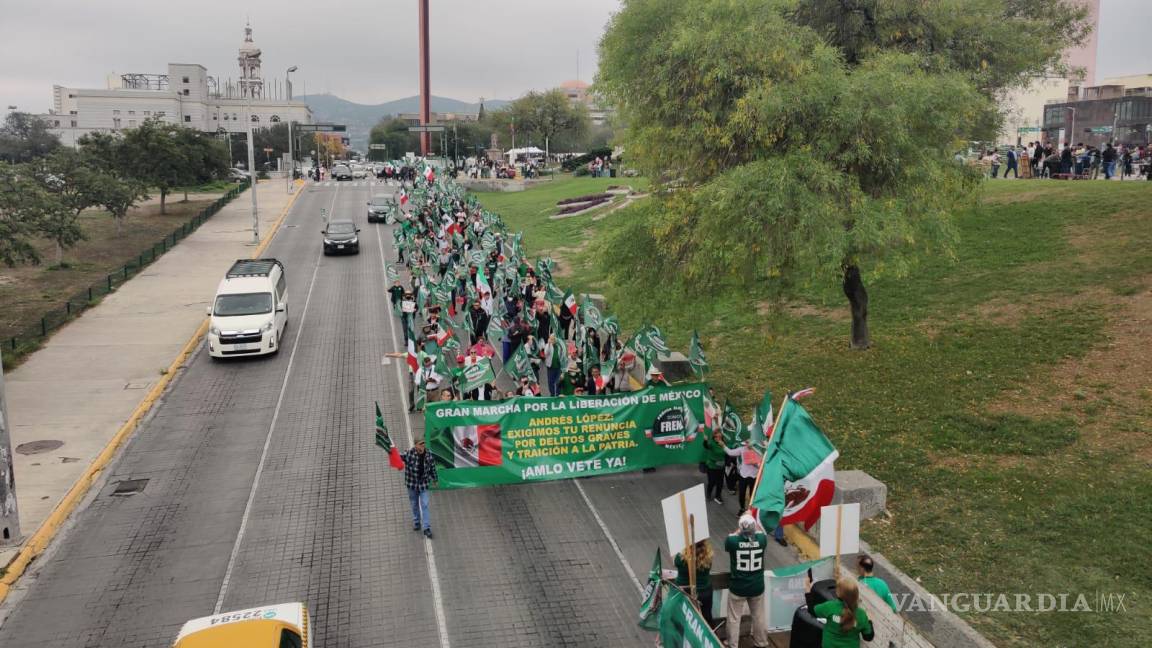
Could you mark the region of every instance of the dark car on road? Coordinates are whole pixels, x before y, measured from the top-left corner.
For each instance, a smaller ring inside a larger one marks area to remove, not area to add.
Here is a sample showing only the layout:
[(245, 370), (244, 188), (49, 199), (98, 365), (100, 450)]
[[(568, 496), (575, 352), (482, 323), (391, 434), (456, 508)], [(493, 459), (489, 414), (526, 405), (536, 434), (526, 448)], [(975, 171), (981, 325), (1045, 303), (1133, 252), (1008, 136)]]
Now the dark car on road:
[(390, 218), (397, 206), (397, 200), (393, 194), (378, 194), (373, 196), (367, 203), (367, 221), (371, 223), (375, 222), (388, 223)]
[(337, 254), (359, 254), (359, 249), (358, 233), (360, 230), (351, 219), (331, 219), (321, 232), (323, 236), (324, 255)]

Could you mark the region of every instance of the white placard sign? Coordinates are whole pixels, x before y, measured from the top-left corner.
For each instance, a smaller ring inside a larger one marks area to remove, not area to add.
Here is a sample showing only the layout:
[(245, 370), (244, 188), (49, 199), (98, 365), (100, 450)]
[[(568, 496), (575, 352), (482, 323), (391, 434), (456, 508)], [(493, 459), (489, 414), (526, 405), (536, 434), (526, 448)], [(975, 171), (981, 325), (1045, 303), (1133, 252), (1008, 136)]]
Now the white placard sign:
[(685, 538), (680, 499), (680, 495), (684, 494), (684, 503), (687, 514), (694, 516), (694, 543), (709, 537), (709, 532), (704, 484), (698, 485), (666, 498), (662, 500), (662, 506), (670, 555), (674, 556), (685, 548)]
[[(859, 553), (860, 503), (825, 506), (821, 508), (820, 527), (820, 556), (823, 557)], [(837, 552), (837, 529), (839, 529), (839, 552)]]

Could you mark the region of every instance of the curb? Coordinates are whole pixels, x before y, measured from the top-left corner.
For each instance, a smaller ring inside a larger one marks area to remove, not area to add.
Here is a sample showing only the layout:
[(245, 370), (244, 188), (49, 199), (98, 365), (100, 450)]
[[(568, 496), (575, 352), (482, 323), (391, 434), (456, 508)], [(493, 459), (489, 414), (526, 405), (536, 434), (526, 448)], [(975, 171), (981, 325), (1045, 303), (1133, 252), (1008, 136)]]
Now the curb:
[[(208, 327), (209, 321), (206, 317), (170, 364), (164, 374), (132, 412), (125, 422), (77, 481), (73, 485), (40, 526), (28, 539), (5, 568), (0, 581), (0, 604), (5, 601), (12, 587), (24, 573), (31, 562), (42, 553), (95, 482), (98, 475), (106, 468), (120, 448), (129, 437), (165, 390), (178, 370), (198, 346)], [(252, 256), (256, 258), (265, 250), (290, 211), (300, 192), (302, 182), (298, 180), (294, 183), (297, 189), (289, 199), (282, 212)]]

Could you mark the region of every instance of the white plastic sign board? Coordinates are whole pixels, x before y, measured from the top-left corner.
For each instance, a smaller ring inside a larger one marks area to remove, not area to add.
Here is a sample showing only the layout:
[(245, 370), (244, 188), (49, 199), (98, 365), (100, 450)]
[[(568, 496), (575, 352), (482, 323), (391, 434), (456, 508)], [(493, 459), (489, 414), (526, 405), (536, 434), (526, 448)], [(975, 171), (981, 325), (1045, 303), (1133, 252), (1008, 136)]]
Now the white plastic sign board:
[[(860, 503), (825, 506), (821, 508), (820, 527), (820, 556), (823, 557), (859, 553)], [(839, 551), (837, 551), (837, 533), (839, 529)]]
[(703, 483), (675, 494), (662, 500), (662, 506), (670, 555), (674, 556), (682, 551), (685, 547), (685, 537), (680, 498), (680, 494), (684, 495), (685, 509), (688, 515), (694, 516), (694, 532), (693, 543), (710, 537), (708, 523), (705, 493)]

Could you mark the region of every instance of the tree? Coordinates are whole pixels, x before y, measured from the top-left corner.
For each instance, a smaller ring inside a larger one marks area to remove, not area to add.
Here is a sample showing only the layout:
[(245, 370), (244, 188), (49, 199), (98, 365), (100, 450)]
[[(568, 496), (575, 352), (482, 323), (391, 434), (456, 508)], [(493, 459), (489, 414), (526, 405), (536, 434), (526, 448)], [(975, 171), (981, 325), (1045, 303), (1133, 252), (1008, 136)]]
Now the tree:
[(166, 123), (159, 118), (146, 119), (139, 127), (126, 131), (123, 141), (124, 153), (123, 167), (127, 176), (159, 191), (161, 200), (161, 214), (166, 214), (166, 197), (174, 188), (187, 184), (189, 160), (181, 146), (181, 127)]
[(32, 177), (28, 169), (21, 165), (16, 165), (0, 160), (0, 261), (10, 267), (23, 263), (37, 264), (41, 260), (30, 240), (39, 230), (41, 217), (51, 208), (49, 204), (53, 199)]
[(123, 175), (125, 156), (123, 140), (120, 136), (108, 133), (94, 132), (82, 137), (78, 143), (87, 165), (96, 171), (100, 178), (99, 185), (94, 197), (97, 204), (109, 212), (114, 220), (117, 236), (122, 235), (123, 223), (128, 211), (139, 201), (148, 198), (147, 187), (138, 181)]
[(64, 250), (73, 246), (86, 237), (78, 222), (80, 214), (86, 209), (98, 204), (97, 197), (105, 178), (85, 162), (84, 156), (75, 149), (60, 148), (48, 156), (30, 163), (27, 167), (33, 178), (45, 191), (56, 199), (48, 203), (51, 208), (42, 211), (38, 229), (47, 238), (54, 242), (56, 250), (56, 267), (62, 267)]
[(369, 149), (369, 160), (384, 161), (401, 158), (406, 152), (419, 150), (419, 137), (417, 133), (408, 132), (408, 122), (394, 117), (386, 117), (376, 124), (371, 130), (369, 136), (370, 144), (386, 145), (387, 149)]
[(194, 129), (182, 129), (178, 131), (177, 139), (184, 162), (183, 172), (180, 185), (184, 193), (184, 202), (188, 200), (188, 187), (204, 184), (225, 177), (229, 169), (226, 148), (223, 143), (211, 136)]
[[(917, 0), (720, 0), (704, 3), (680, 0), (626, 0), (601, 40), (597, 87), (616, 106), (627, 128), (624, 139), (631, 160), (655, 178), (656, 197), (607, 240), (605, 254), (620, 261), (610, 269), (620, 281), (679, 279), (679, 284), (697, 290), (746, 290), (755, 285), (781, 297), (809, 285), (834, 280), (840, 284), (852, 312), (851, 347), (870, 346), (865, 275), (904, 274), (925, 254), (953, 255), (956, 234), (951, 212), (974, 196), (975, 177), (951, 159), (955, 146), (996, 121), (995, 88), (1010, 85), (1037, 67), (1055, 65), (1055, 47), (1027, 52), (1040, 60), (1024, 65), (1018, 57), (995, 58), (991, 53), (1020, 47), (1019, 36), (997, 28), (978, 38), (962, 39), (962, 24), (987, 25), (1022, 12), (1047, 25), (1046, 41), (1066, 44), (1080, 33), (1074, 13), (1052, 13), (1033, 0), (921, 2)], [(864, 6), (860, 27), (834, 10)], [(919, 16), (914, 34), (893, 26), (913, 14)], [(929, 43), (922, 34), (954, 34)], [(1049, 0), (1048, 4), (1066, 7), (1069, 0)], [(929, 10), (938, 5), (950, 6), (953, 12)], [(678, 191), (662, 191), (674, 182)], [(653, 263), (653, 250), (663, 262)]]
[(547, 143), (552, 150), (573, 150), (582, 146), (591, 124), (587, 109), (582, 105), (572, 105), (562, 90), (554, 89), (543, 93), (531, 92), (511, 103), (506, 112), (515, 120), (518, 138), (523, 137), (524, 144), (530, 140), (541, 148)]
[(0, 160), (12, 163), (23, 163), (45, 156), (60, 147), (59, 139), (50, 132), (46, 123), (33, 115), (21, 112), (10, 112), (6, 118), (4, 124), (0, 129)]

